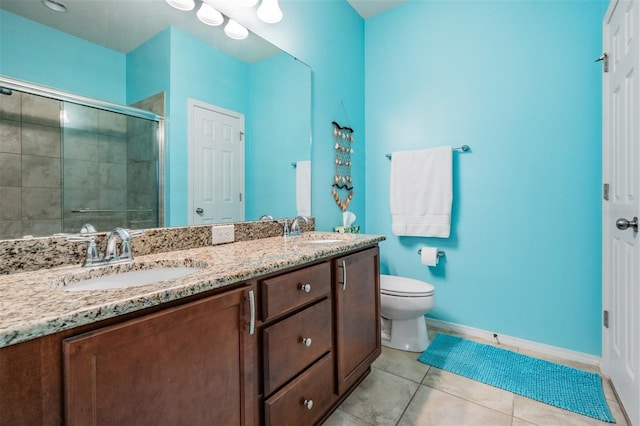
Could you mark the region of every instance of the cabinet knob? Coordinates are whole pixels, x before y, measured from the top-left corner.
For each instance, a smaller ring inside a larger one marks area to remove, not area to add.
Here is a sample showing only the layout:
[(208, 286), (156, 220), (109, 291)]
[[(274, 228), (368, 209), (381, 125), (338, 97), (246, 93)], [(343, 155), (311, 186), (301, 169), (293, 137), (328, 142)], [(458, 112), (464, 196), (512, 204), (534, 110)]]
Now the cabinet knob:
[(309, 410), (311, 410), (313, 406), (313, 400), (306, 400), (306, 398), (303, 402), (303, 405)]
[(308, 293), (311, 291), (311, 284), (309, 283), (303, 283), (305, 284), (300, 284), (299, 288), (300, 290), (305, 292)]
[(307, 347), (310, 347), (312, 343), (312, 339), (310, 338), (301, 338), (301, 342)]

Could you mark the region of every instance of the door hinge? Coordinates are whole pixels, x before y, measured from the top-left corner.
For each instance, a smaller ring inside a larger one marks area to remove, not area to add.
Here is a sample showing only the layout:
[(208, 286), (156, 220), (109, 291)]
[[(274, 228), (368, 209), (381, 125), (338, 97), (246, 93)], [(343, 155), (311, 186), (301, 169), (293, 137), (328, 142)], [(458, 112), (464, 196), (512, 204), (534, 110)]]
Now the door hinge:
[(603, 199), (607, 201), (609, 200), (609, 185), (608, 183), (604, 183), (603, 186)]
[(594, 61), (597, 62), (602, 61), (603, 63), (603, 72), (606, 73), (608, 72), (609, 68), (609, 57), (607, 53), (603, 53), (599, 58)]
[(239, 201), (242, 202), (242, 193), (239, 193)]
[(242, 141), (245, 133), (243, 132), (239, 132), (240, 141)]
[(609, 328), (609, 311), (607, 310), (603, 310), (603, 325), (605, 328)]

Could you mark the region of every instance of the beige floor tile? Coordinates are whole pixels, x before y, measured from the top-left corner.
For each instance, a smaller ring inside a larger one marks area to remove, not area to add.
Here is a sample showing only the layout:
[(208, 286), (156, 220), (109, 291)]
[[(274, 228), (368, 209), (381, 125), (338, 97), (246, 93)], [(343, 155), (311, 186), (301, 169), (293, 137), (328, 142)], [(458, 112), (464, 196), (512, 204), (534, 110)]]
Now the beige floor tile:
[(498, 426), (502, 425), (511, 426), (512, 417), (471, 402), (426, 386), (420, 386), (420, 387), (397, 426), (420, 425), (433, 425), (444, 426), (448, 425), (461, 426), (476, 426), (485, 425)]
[(534, 424), (518, 418), (517, 417), (513, 417), (512, 424), (512, 426), (537, 426)]
[(363, 420), (353, 416), (338, 408), (323, 424), (323, 426), (371, 426), (371, 424)]
[(466, 378), (434, 367), (432, 367), (429, 371), (422, 383), (425, 385), (476, 403), (511, 416), (513, 411), (513, 393)]
[[(610, 425), (600, 421), (507, 392), (421, 363), (417, 360), (418, 354), (383, 347), (382, 354), (374, 364), (371, 373), (324, 424), (331, 426), (361, 426), (410, 425), (430, 426), (453, 425), (459, 426), (494, 425), (532, 426)], [(598, 372), (597, 367), (569, 362), (565, 360), (499, 344), (471, 336), (465, 336), (429, 327), (428, 331), (431, 339), (438, 333), (458, 335), (481, 343), (489, 344), (588, 371)], [(603, 379), (603, 389), (611, 411), (619, 426), (627, 426), (621, 409), (608, 380)]]
[(382, 346), (382, 355), (374, 362), (372, 366), (393, 374), (409, 379), (418, 383), (422, 381), (430, 367), (430, 366), (417, 361), (419, 353), (403, 351)]
[[(520, 419), (539, 425), (557, 425), (572, 426), (595, 425), (610, 425), (610, 423), (601, 421), (546, 404), (527, 398), (516, 395), (514, 399), (514, 416)], [(612, 412), (613, 416), (617, 418), (615, 412)], [(625, 423), (618, 421), (619, 425)]]
[(418, 383), (378, 369), (374, 367), (371, 372), (346, 400), (338, 407), (344, 412), (378, 426), (395, 425), (418, 387)]
[(617, 398), (609, 380), (609, 379), (603, 377), (602, 379), (602, 383), (604, 395), (607, 400), (617, 401)]
[(565, 359), (560, 357), (555, 356), (546, 354), (542, 354), (531, 350), (525, 349), (520, 349), (519, 353), (541, 359), (564, 365), (585, 371), (599, 373), (600, 371), (598, 366)]

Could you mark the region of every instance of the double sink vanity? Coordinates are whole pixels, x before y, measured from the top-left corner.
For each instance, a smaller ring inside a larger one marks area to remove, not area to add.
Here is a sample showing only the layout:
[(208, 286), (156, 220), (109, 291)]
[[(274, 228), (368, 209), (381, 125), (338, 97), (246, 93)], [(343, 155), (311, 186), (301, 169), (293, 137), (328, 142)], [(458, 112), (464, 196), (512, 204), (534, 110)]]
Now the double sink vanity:
[(285, 239), (281, 235), (137, 256), (132, 263), (85, 268), (78, 265), (0, 275), (0, 424), (117, 424), (308, 425), (321, 423), (370, 371), (370, 365), (380, 353), (379, 256), (378, 244), (385, 236), (305, 232), (301, 236)]

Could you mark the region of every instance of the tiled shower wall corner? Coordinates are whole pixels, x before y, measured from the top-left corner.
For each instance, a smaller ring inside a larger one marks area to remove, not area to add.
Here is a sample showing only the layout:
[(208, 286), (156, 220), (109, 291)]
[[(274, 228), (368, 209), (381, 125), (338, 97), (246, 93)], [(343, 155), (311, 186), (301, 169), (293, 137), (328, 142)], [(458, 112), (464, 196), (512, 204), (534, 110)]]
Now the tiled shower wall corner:
[[(128, 118), (128, 134), (129, 142), (127, 146), (127, 210), (142, 210), (134, 212), (128, 211), (128, 222), (130, 227), (134, 229), (155, 227), (159, 225), (158, 208), (151, 211), (145, 211), (146, 206), (159, 205), (158, 195), (157, 186), (153, 184), (158, 182), (160, 173), (156, 159), (159, 155), (158, 146), (154, 137), (154, 131), (157, 131), (157, 124), (152, 121)], [(161, 92), (131, 105), (137, 108), (152, 112), (162, 117), (165, 117), (165, 93)]]
[(0, 238), (17, 238), (26, 235), (47, 235), (62, 231), (62, 223), (60, 101), (15, 91), (10, 95), (0, 95)]

